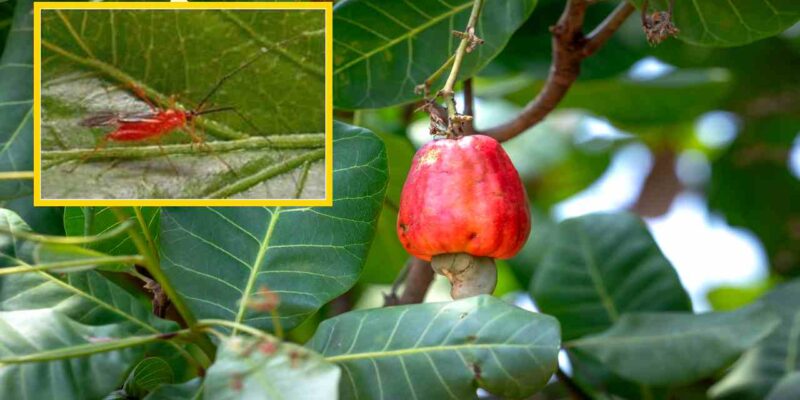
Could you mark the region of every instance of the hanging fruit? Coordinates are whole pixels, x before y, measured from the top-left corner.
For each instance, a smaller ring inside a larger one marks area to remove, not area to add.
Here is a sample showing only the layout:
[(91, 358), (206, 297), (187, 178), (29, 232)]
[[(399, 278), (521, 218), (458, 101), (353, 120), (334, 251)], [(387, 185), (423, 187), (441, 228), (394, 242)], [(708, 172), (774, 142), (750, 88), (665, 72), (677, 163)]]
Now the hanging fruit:
[(454, 299), (492, 293), (496, 283), (496, 270), (494, 259), (506, 259), (516, 255), (528, 238), (531, 226), (528, 200), (517, 171), (499, 142), (489, 136), (473, 135), (435, 140), (422, 147), (416, 154), (402, 192), (397, 225), (398, 236), (405, 249), (412, 255), (425, 260), (430, 260), (435, 271), (449, 279), (452, 285), (451, 293)]

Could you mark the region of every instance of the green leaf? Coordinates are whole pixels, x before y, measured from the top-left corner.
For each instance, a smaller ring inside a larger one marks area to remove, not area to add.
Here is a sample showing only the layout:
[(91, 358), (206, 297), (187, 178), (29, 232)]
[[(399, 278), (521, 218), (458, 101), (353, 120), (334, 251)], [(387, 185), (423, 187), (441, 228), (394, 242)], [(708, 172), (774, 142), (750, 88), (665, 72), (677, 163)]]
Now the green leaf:
[(604, 388), (608, 393), (624, 399), (651, 399), (666, 400), (668, 388), (656, 388), (631, 381), (623, 378), (614, 372), (607, 366), (587, 353), (569, 351), (567, 352), (572, 370), (573, 380), (583, 383), (584, 388)]
[[(532, 203), (545, 209), (578, 193), (598, 179), (610, 164), (612, 153), (624, 139), (620, 138), (594, 138), (587, 140), (592, 135), (589, 131), (589, 116), (585, 113), (570, 111), (558, 111), (550, 114), (546, 120), (520, 135), (503, 143), (527, 190)], [(484, 119), (478, 114), (477, 129), (497, 125), (499, 117), (496, 113), (486, 113), (491, 117)], [(520, 110), (515, 107), (509, 107), (503, 102), (497, 102), (498, 110), (509, 113), (508, 120), (514, 118)], [(483, 101), (482, 105), (489, 105), (489, 101)], [(487, 124), (483, 122), (487, 119), (493, 120)]]
[(161, 385), (170, 384), (174, 381), (174, 372), (168, 363), (163, 359), (156, 357), (148, 357), (139, 362), (130, 374), (123, 385), (123, 389), (126, 394), (137, 399), (145, 397), (147, 393), (152, 391)]
[[(117, 227), (121, 223), (110, 207), (66, 207), (64, 211), (64, 228), (68, 236), (91, 236), (101, 234)], [(123, 234), (116, 237), (96, 243), (91, 243), (88, 247), (107, 254), (120, 255), (137, 254), (138, 252), (129, 235)], [(158, 234), (159, 208), (153, 207), (143, 207), (141, 211), (145, 224), (148, 226), (150, 235), (156, 240)], [(120, 209), (129, 216), (128, 220), (133, 221), (138, 230), (139, 225), (133, 210), (129, 208)]]
[[(21, 247), (15, 236), (4, 233), (0, 235), (0, 266), (5, 267), (19, 264), (17, 258), (22, 256), (24, 253), (20, 247)], [(30, 231), (28, 225), (17, 214), (10, 210), (0, 208), (0, 226), (9, 232), (26, 231)]]
[(708, 208), (723, 213), (728, 224), (747, 228), (758, 236), (770, 260), (770, 267), (780, 275), (800, 275), (800, 237), (795, 233), (800, 195), (800, 182), (789, 169), (789, 155), (800, 127), (800, 119), (789, 115), (757, 120), (748, 120), (738, 138), (712, 165), (712, 173), (708, 191)]
[(342, 398), (380, 398), (386, 396), (409, 399), (449, 398), (453, 399), (476, 398), (475, 390), (479, 387), (499, 396), (512, 397), (527, 397), (541, 389), (556, 369), (560, 339), (558, 322), (552, 317), (522, 310), (490, 296), (481, 296), (452, 302), (392, 307), (350, 312), (324, 321), (308, 345), (342, 367), (343, 373), (340, 386)]
[(370, 131), (335, 122), (334, 131), (334, 207), (299, 208), (162, 208), (160, 242), (161, 264), (169, 280), (198, 318), (220, 318), (263, 328), (273, 328), (271, 316), (248, 308), (248, 304), (264, 286), (281, 297), (278, 312), (283, 328), (292, 329), (326, 303), (350, 289), (358, 279), (374, 234), (379, 212), (383, 203), (387, 177), (385, 149), (381, 141)]
[(747, 284), (739, 285), (732, 285), (726, 284), (712, 288), (708, 292), (706, 296), (714, 311), (731, 311), (752, 303), (774, 287), (775, 283), (770, 279), (765, 279)]
[(794, 400), (800, 397), (800, 371), (795, 371), (784, 376), (769, 394), (766, 398), (766, 400)]
[(248, 399), (306, 399), (313, 400), (338, 399), (337, 390), (341, 373), (339, 368), (311, 350), (286, 342), (276, 342), (236, 337), (225, 341), (219, 347), (215, 363), (208, 370), (205, 385), (205, 398), (225, 400)]
[[(761, 39), (781, 33), (800, 19), (800, 4), (793, 0), (719, 0), (713, 1), (691, 0), (676, 0), (674, 8), (674, 23), (680, 30), (678, 38), (688, 43), (706, 46), (721, 46), (726, 47), (743, 45)], [(650, 11), (667, 10), (667, 0), (652, 0), (650, 4)], [(642, 0), (631, 0), (636, 6), (641, 6)]]
[(105, 400), (128, 400), (128, 398), (126, 394), (123, 390), (117, 390), (110, 393), (102, 399)]
[[(15, 9), (13, 23), (7, 39), (7, 43), (0, 57), (0, 111), (0, 171), (29, 171), (33, 170), (32, 109), (32, 59), (33, 55), (31, 30), (32, 30), (32, 0), (19, 0)], [(31, 193), (32, 189), (30, 181), (20, 180), (1, 180), (0, 185), (0, 201), (14, 199)]]
[[(9, 275), (0, 277), (0, 312), (39, 315), (57, 314), (56, 318), (69, 319), (68, 324), (79, 324), (87, 329), (117, 329), (121, 338), (136, 335), (151, 335), (174, 331), (178, 328), (176, 322), (159, 319), (152, 314), (149, 307), (96, 271), (85, 271), (57, 276), (44, 272)], [(105, 369), (104, 364), (94, 365), (78, 360), (56, 361), (10, 368), (6, 375), (0, 367), (3, 388), (9, 385), (25, 391), (33, 398), (50, 398), (49, 392), (57, 392), (67, 398), (85, 399), (82, 390), (85, 381), (96, 381), (107, 393), (120, 384), (124, 378), (122, 374), (130, 368), (136, 360), (119, 359), (109, 353), (109, 360), (117, 360), (116, 364)], [(18, 256), (20, 241), (1, 240), (0, 247), (5, 265), (15, 265), (19, 263)], [(6, 229), (28, 230), (27, 226), (15, 214), (3, 209), (0, 213), (0, 226)], [(169, 357), (179, 356), (183, 349), (175, 343), (163, 344)], [(51, 374), (68, 376), (65, 380), (32, 380), (27, 377)], [(98, 367), (105, 371), (102, 378), (91, 378)], [(21, 369), (25, 370), (24, 376), (14, 375)], [(119, 368), (119, 375), (106, 375), (114, 372)], [(88, 390), (95, 388), (92, 383)], [(105, 389), (109, 384), (114, 387)]]
[[(96, 271), (87, 271), (65, 274), (59, 276), (40, 271), (22, 274), (7, 275), (0, 278), (0, 311), (16, 311), (52, 308), (83, 324), (98, 325), (127, 321), (135, 325), (145, 333), (156, 333), (174, 331), (177, 326), (174, 322), (162, 320), (154, 316), (144, 304)], [(20, 263), (22, 255), (26, 253), (27, 244), (6, 235), (0, 235), (0, 254), (3, 260), (2, 266), (16, 265)], [(14, 231), (30, 231), (26, 224), (13, 212), (0, 209), (0, 227)]]
[[(95, 268), (108, 271), (125, 271), (130, 269), (132, 265), (131, 260), (108, 260), (108, 255), (94, 250), (85, 248), (78, 245), (40, 241), (31, 241), (15, 234), (13, 232), (22, 231), (30, 233), (30, 229), (21, 218), (10, 210), (0, 209), (1, 220), (0, 226), (12, 233), (0, 233), (0, 237), (9, 241), (9, 248), (3, 250), (1, 255), (6, 257), (7, 261), (2, 264), (5, 266), (22, 268), (41, 267), (49, 267), (46, 271), (63, 273)], [(60, 265), (65, 263), (69, 265)]]
[[(452, 35), (452, 30), (464, 30), (473, 4), (472, 0), (427, 1), (423, 0), (396, 1), (364, 0), (345, 0), (337, 3), (334, 12), (335, 35), (334, 58), (334, 105), (339, 108), (377, 108), (404, 103), (421, 98), (413, 92), (415, 86), (424, 82), (452, 56), (459, 42)], [(485, 1), (475, 32), (486, 42), (464, 57), (459, 79), (464, 79), (474, 75), (499, 53), (514, 32), (531, 15), (537, 0)]]
[[(614, 124), (625, 127), (660, 126), (693, 120), (698, 116), (721, 105), (730, 91), (732, 84), (731, 76), (726, 70), (718, 68), (710, 69), (681, 69), (653, 79), (641, 80), (624, 77), (580, 81), (573, 85), (563, 100), (557, 106), (561, 108), (574, 108), (586, 110), (611, 120)], [(519, 105), (523, 105), (530, 101), (542, 88), (544, 81), (532, 81), (531, 84), (517, 85), (507, 97)]]
[(415, 150), (407, 138), (390, 134), (378, 134), (386, 146), (389, 172), (389, 179), (386, 196), (380, 216), (374, 242), (370, 249), (360, 280), (361, 282), (377, 284), (387, 284), (392, 283), (409, 256), (401, 244), (397, 235), (397, 219), (400, 195), (407, 174), (410, 169), (411, 163)]
[(542, 261), (547, 250), (550, 246), (550, 241), (555, 230), (556, 225), (549, 215), (545, 214), (535, 207), (530, 207), (531, 213), (532, 228), (530, 236), (528, 240), (518, 254), (513, 258), (507, 261), (513, 268), (515, 274), (521, 282), (531, 282), (531, 280)]
[[(559, 18), (566, 6), (562, 0), (539, 0), (535, 11), (513, 35), (503, 50), (488, 67), (481, 71), (481, 75), (514, 75), (522, 72), (543, 79), (547, 76), (550, 67), (552, 34), (549, 29)], [(592, 56), (582, 60), (579, 80), (608, 78), (622, 73), (637, 61), (646, 56), (649, 50), (637, 18), (629, 18), (627, 22)], [(602, 21), (614, 8), (617, 2), (603, 1), (594, 3), (585, 17), (584, 27), (598, 26)]]
[(709, 392), (712, 398), (719, 399), (755, 400), (765, 398), (778, 383), (781, 377), (800, 370), (800, 302), (800, 279), (796, 279), (791, 282), (778, 287), (766, 295), (760, 302), (766, 305), (781, 318), (781, 324), (773, 333), (757, 346), (751, 349), (737, 362), (728, 375), (711, 388)]
[(59, 273), (76, 272), (88, 269), (95, 269), (106, 271), (120, 272), (129, 271), (133, 266), (133, 262), (120, 262), (115, 260), (103, 262), (104, 259), (108, 258), (106, 254), (74, 245), (43, 243), (39, 243), (32, 247), (30, 264), (39, 266), (49, 264), (72, 263), (80, 263), (61, 268), (49, 269), (50, 272)]
[(32, 195), (27, 195), (7, 201), (0, 200), (0, 206), (13, 211), (17, 213), (31, 228), (34, 232), (50, 235), (64, 235), (63, 215), (64, 211), (64, 207), (34, 207), (33, 202)]
[(539, 309), (558, 318), (562, 326), (564, 340), (569, 340), (608, 329), (625, 313), (637, 311), (691, 311), (691, 306), (689, 298), (682, 286), (675, 271), (659, 249), (643, 222), (636, 216), (626, 213), (599, 213), (566, 220), (557, 225), (550, 247), (532, 281), (531, 292)]
[(688, 313), (641, 313), (625, 314), (608, 330), (600, 334), (588, 336), (565, 344), (570, 350), (589, 354), (601, 361), (612, 370), (625, 378), (648, 385), (663, 386), (690, 383), (709, 376), (731, 363), (741, 354), (767, 336), (779, 323), (778, 318), (761, 307), (750, 307), (736, 311), (723, 313), (715, 312), (695, 315)]
[[(324, 13), (318, 10), (252, 11), (212, 10), (172, 11), (127, 11), (44, 10), (43, 15), (42, 49), (45, 67), (42, 73), (43, 151), (42, 198), (180, 198), (219, 197), (260, 198), (324, 198), (324, 75)], [(64, 154), (63, 149), (93, 150), (109, 129), (81, 127), (80, 120), (103, 111), (127, 113), (148, 112), (151, 108), (128, 87), (131, 83), (143, 89), (150, 100), (161, 107), (170, 107), (170, 96), (178, 95), (180, 108), (194, 109), (224, 76), (250, 60), (256, 61), (229, 78), (210, 99), (207, 107), (234, 107), (245, 119), (233, 112), (210, 113), (197, 118), (194, 126), (163, 136), (164, 154), (160, 151), (157, 140), (124, 144), (109, 142), (103, 151), (116, 151), (118, 155), (81, 161), (81, 156)], [(211, 135), (228, 143), (210, 142), (203, 146), (189, 146), (192, 128), (201, 136)], [(304, 181), (305, 160), (312, 171)], [(303, 141), (309, 134), (319, 136), (321, 140)], [(238, 146), (238, 151), (224, 150), (220, 146)], [(223, 192), (219, 190), (235, 183), (240, 185)], [(253, 139), (262, 145), (248, 148)], [(145, 152), (148, 157), (127, 158)]]
[(14, 1), (5, 1), (0, 4), (0, 54), (2, 54), (7, 36), (10, 30), (13, 19), (14, 11)]
[(197, 400), (202, 398), (203, 382), (199, 377), (183, 383), (164, 385), (160, 386), (146, 396), (143, 400)]
[(155, 333), (173, 331), (177, 326), (174, 322), (162, 320), (154, 316), (146, 306), (140, 303), (132, 296), (95, 271), (66, 274), (63, 280), (49, 274), (41, 272), (7, 276), (0, 279), (0, 311), (18, 311), (44, 309), (53, 309), (81, 323), (91, 325), (102, 325), (112, 323), (127, 322), (136, 328), (135, 333)]
[(114, 324), (94, 326), (83, 325), (52, 309), (9, 311), (0, 312), (0, 382), (7, 398), (32, 399), (57, 398), (62, 399), (83, 399), (100, 398), (115, 389), (121, 382), (126, 369), (142, 354), (142, 348), (128, 348), (111, 352), (98, 353), (87, 357), (71, 358), (39, 363), (9, 363), (12, 358), (44, 356), (50, 351), (68, 351), (112, 339), (129, 337), (132, 333), (126, 324)]

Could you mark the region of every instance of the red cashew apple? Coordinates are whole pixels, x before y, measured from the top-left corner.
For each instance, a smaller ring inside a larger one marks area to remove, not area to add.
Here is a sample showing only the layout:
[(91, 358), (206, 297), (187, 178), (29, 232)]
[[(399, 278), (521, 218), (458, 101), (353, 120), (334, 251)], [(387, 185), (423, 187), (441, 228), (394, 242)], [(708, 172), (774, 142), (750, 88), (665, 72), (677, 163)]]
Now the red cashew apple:
[(401, 195), (397, 227), (399, 240), (410, 254), (424, 260), (430, 260), (434, 269), (452, 282), (452, 298), (460, 298), (493, 292), (496, 282), (495, 258), (504, 259), (512, 257), (521, 249), (529, 236), (531, 225), (527, 195), (516, 170), (499, 142), (488, 136), (473, 135), (456, 138), (435, 140), (424, 146), (416, 153)]

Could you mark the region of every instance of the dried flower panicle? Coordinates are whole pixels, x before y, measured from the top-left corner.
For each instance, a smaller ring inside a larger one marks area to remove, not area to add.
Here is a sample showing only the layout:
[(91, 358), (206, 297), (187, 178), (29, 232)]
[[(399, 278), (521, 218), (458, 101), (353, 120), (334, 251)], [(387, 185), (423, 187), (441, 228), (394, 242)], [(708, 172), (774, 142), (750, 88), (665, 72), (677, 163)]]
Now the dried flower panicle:
[(647, 39), (650, 45), (655, 46), (671, 36), (677, 36), (679, 29), (674, 25), (672, 17), (673, 16), (674, 0), (670, 0), (668, 11), (655, 11), (651, 14), (648, 14), (648, 1), (645, 0), (642, 5), (641, 13), (642, 25), (644, 31)]
[(670, 13), (665, 11), (657, 11), (646, 17), (646, 22), (643, 27), (648, 42), (652, 45), (656, 45), (668, 38), (672, 36), (677, 36), (679, 30), (673, 23)]

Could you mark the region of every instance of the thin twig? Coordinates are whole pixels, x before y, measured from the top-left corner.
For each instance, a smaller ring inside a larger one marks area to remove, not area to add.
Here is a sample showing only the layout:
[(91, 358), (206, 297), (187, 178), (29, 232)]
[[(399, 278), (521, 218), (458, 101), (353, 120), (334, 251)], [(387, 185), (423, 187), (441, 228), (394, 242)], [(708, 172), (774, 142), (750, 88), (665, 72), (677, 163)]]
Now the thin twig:
[(129, 256), (110, 256), (72, 260), (57, 262), (40, 264), (31, 266), (27, 264), (17, 265), (8, 267), (0, 268), (0, 275), (7, 275), (19, 273), (24, 273), (38, 271), (48, 271), (62, 269), (66, 269), (89, 266), (95, 266), (103, 264), (134, 264), (144, 262), (144, 257), (137, 255), (131, 255)]
[(483, 3), (483, 0), (474, 0), (472, 9), (467, 26), (464, 32), (460, 33), (461, 41), (454, 55), (454, 60), (448, 77), (443, 88), (439, 93), (444, 101), (447, 109), (448, 119), (448, 129), (447, 134), (451, 135), (455, 134), (453, 125), (456, 120), (457, 113), (454, 98), (455, 93), (454, 88), (462, 63), (465, 54), (470, 51), (478, 43), (483, 42), (473, 34), (474, 33)]
[(544, 86), (537, 96), (527, 104), (520, 114), (513, 120), (493, 128), (475, 133), (491, 136), (500, 141), (507, 140), (523, 132), (542, 120), (553, 110), (564, 97), (571, 86), (578, 77), (583, 59), (593, 54), (612, 36), (635, 9), (627, 0), (622, 2), (587, 38), (582, 33), (586, 10), (589, 4), (586, 0), (568, 0), (566, 7), (557, 24), (551, 28), (552, 36), (552, 55), (553, 59), (549, 74)]
[(432, 74), (421, 84), (415, 87), (415, 91), (417, 94), (421, 94), (425, 97), (428, 97), (430, 88), (452, 64), (456, 55), (451, 55), (442, 66), (441, 66)]
[(33, 179), (34, 175), (33, 171), (13, 171), (9, 172), (0, 172), (0, 181), (5, 180), (26, 180)]

